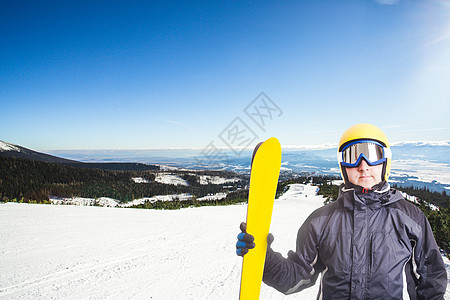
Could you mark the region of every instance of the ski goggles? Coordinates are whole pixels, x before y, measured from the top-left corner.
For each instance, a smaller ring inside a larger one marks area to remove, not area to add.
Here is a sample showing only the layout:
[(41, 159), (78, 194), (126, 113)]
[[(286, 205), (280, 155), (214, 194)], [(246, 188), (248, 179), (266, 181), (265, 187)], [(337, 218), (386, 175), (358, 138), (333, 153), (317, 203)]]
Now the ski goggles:
[(381, 144), (375, 141), (371, 140), (359, 140), (346, 145), (338, 154), (338, 161), (342, 166), (349, 167), (357, 167), (361, 163), (361, 159), (364, 158), (369, 165), (372, 166), (384, 163), (387, 159), (393, 157), (390, 149), (385, 147)]

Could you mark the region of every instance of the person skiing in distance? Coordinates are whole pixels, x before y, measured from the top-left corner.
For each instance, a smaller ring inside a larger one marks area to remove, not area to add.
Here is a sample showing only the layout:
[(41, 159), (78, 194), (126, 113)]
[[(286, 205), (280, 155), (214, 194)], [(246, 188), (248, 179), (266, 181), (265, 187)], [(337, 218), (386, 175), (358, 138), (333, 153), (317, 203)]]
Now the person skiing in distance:
[[(444, 264), (427, 219), (420, 209), (403, 198), (400, 192), (390, 188), (388, 181), (392, 155), (387, 136), (375, 125), (362, 123), (353, 126), (346, 130), (339, 141), (338, 160), (341, 173), (344, 180), (337, 200), (314, 211), (297, 231), (296, 251), (289, 251), (287, 258), (270, 248), (274, 238), (272, 234), (268, 234), (268, 245), (263, 277), (263, 282), (285, 294), (296, 293), (315, 284), (321, 273), (318, 299), (444, 299), (447, 282), (447, 275)], [(238, 255), (243, 256), (255, 246), (251, 233), (246, 232), (246, 224), (242, 222), (236, 246)]]

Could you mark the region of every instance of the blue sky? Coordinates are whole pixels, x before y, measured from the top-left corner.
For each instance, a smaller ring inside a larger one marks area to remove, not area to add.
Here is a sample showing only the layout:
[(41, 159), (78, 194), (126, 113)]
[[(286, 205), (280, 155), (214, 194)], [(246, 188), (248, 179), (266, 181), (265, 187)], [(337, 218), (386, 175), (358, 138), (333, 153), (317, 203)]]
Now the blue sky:
[[(355, 123), (366, 122), (374, 124), (384, 129), (391, 141), (450, 140), (450, 121), (450, 1), (393, 1), (315, 1), (135, 1), (0, 1), (0, 139), (38, 150), (63, 149), (133, 149), (179, 147), (204, 147), (213, 142), (217, 147), (226, 146), (221, 136), (238, 118), (260, 141), (275, 135), (283, 145), (303, 145), (336, 143), (344, 130)], [(261, 128), (245, 113), (245, 109), (263, 91), (280, 110)]]

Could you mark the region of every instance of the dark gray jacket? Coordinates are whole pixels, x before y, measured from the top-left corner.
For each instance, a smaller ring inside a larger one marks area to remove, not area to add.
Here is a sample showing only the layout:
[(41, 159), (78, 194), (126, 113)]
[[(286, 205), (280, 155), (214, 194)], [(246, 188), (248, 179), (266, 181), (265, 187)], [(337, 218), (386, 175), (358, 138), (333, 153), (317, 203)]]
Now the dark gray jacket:
[(443, 299), (447, 283), (447, 276), (444, 264), (427, 219), (420, 209), (405, 200), (399, 192), (391, 189), (387, 183), (382, 190), (365, 194), (354, 189), (346, 189), (342, 185), (340, 195), (336, 201), (320, 208), (311, 214), (298, 231), (296, 246), (296, 252), (289, 251), (288, 259), (268, 248), (263, 279), (265, 283), (286, 294), (298, 292), (315, 284), (319, 274), (321, 273), (318, 299)]

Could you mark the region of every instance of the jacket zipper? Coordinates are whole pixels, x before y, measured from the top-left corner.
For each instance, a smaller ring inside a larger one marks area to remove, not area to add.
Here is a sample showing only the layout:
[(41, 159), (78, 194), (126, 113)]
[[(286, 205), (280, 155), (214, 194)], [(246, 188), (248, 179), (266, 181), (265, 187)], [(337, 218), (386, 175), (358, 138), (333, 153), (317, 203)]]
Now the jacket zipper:
[(367, 223), (369, 218), (367, 214), (366, 216), (366, 220), (367, 236), (367, 252), (366, 265), (367, 263), (365, 278), (366, 276), (365, 285), (365, 299), (369, 299), (369, 292), (370, 274), (372, 269), (373, 253), (372, 249), (373, 243), (373, 237), (370, 232), (369, 227)]

